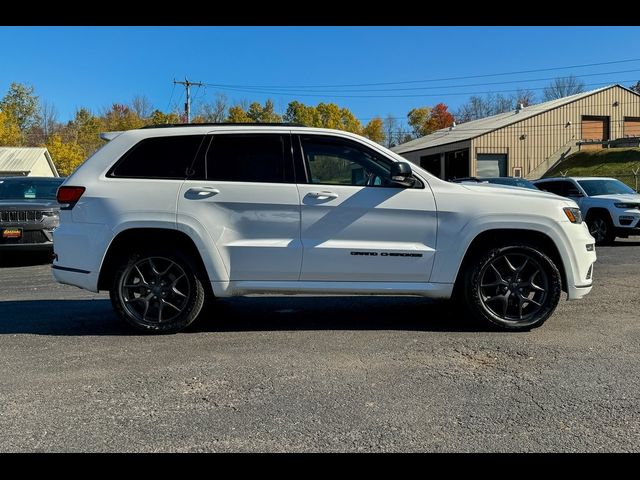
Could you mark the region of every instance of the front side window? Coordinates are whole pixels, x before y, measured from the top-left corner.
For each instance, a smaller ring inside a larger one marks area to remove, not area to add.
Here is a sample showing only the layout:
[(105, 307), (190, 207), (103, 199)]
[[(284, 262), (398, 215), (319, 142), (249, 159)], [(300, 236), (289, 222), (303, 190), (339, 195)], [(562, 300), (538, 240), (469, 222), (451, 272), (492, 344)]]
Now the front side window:
[(274, 134), (219, 134), (214, 136), (206, 155), (206, 177), (210, 180), (225, 181), (248, 182), (281, 183), (286, 182), (289, 176), (288, 169), (290, 161), (290, 145), (288, 135)]
[(172, 179), (184, 179), (192, 174), (191, 170), (200, 147), (206, 137), (205, 135), (187, 135), (183, 136), (168, 136), (147, 138), (141, 141), (128, 151), (116, 164), (106, 176), (112, 177), (135, 178)]
[(373, 152), (346, 141), (332, 138), (316, 136), (302, 136), (301, 140), (310, 183), (317, 184), (349, 185), (356, 186), (385, 186), (398, 187), (390, 181), (390, 162)]

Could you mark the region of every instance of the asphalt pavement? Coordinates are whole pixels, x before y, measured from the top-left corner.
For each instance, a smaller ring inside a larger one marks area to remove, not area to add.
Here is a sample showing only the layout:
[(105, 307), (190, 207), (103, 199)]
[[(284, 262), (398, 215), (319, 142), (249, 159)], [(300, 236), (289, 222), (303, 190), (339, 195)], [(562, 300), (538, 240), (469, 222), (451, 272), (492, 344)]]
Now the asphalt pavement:
[(555, 314), (540, 328), (524, 333), (493, 332), (455, 313), (447, 304), (411, 297), (250, 297), (218, 300), (205, 319), (181, 334), (158, 336), (137, 335), (115, 317), (106, 294), (95, 294), (55, 283), (47, 263), (13, 255), (0, 264), (0, 452), (561, 452), (640, 452), (640, 237), (597, 249), (593, 291), (584, 300), (568, 302), (563, 298)]

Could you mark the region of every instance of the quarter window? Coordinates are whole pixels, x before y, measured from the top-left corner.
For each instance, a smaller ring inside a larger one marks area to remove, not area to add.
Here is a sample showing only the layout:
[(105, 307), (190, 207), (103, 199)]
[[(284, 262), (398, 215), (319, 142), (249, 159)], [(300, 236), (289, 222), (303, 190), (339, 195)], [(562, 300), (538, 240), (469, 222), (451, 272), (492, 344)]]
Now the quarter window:
[(195, 162), (195, 158), (201, 145), (206, 137), (205, 135), (188, 135), (186, 136), (169, 136), (148, 138), (141, 141), (129, 150), (110, 171), (107, 176), (112, 177), (168, 179), (183, 179), (192, 174), (191, 169)]

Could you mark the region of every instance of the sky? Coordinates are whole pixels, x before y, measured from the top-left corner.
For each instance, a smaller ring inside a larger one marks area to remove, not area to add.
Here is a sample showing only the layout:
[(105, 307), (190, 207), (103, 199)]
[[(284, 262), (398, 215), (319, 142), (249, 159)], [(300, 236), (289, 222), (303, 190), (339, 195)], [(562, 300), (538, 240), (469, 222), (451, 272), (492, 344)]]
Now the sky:
[(628, 86), (640, 81), (640, 27), (532, 27), (443, 27), (316, 27), (195, 27), (76, 26), (44, 27), (0, 27), (0, 96), (4, 96), (12, 81), (34, 86), (39, 99), (55, 106), (59, 121), (68, 122), (78, 108), (85, 107), (97, 113), (115, 103), (129, 103), (135, 95), (145, 95), (155, 107), (165, 112), (183, 108), (185, 97), (184, 87), (173, 83), (173, 79), (207, 83), (205, 87), (192, 87), (193, 111), (200, 103), (213, 101), (217, 93), (225, 93), (230, 103), (272, 100), (280, 114), (292, 100), (315, 105), (320, 102), (332, 102), (350, 109), (364, 124), (373, 117), (390, 115), (403, 119), (411, 108), (445, 102), (453, 112), (473, 94), (483, 95), (490, 91), (508, 93), (519, 88), (529, 88), (541, 97), (543, 87), (556, 77), (572, 74), (584, 81), (587, 90), (616, 82)]

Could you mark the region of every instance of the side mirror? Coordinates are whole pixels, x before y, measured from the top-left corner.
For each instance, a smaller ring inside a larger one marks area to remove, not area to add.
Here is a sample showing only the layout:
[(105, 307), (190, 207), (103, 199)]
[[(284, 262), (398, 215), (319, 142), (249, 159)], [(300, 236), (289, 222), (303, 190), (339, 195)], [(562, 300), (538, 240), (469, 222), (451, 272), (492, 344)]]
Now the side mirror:
[(412, 176), (412, 170), (410, 164), (405, 162), (392, 163), (390, 173), (392, 183), (405, 187), (413, 187), (417, 180)]

